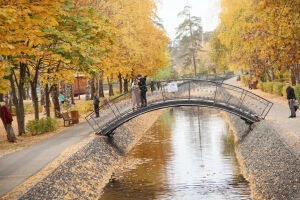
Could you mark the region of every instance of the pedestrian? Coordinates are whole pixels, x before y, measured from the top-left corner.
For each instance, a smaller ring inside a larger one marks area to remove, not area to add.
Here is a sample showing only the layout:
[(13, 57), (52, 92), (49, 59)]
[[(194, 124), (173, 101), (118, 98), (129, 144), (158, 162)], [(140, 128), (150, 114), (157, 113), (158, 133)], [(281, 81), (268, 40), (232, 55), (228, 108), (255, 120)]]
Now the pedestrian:
[(141, 94), (140, 97), (141, 95), (141, 103), (142, 105), (140, 106), (145, 107), (147, 106), (146, 92), (147, 94), (146, 78), (147, 78), (146, 76), (144, 77), (140, 75), (138, 75), (139, 82), (138, 83)]
[(159, 81), (155, 84), (157, 84), (157, 88), (159, 91), (161, 87), (161, 83)]
[(150, 87), (152, 93), (155, 89), (155, 86), (153, 81), (150, 82)]
[(60, 106), (60, 111), (62, 112), (63, 107), (61, 106), (64, 104), (65, 98), (62, 92), (60, 92), (59, 97), (60, 102), (59, 100)]
[(132, 84), (132, 106), (133, 112), (136, 108), (137, 110), (141, 105), (141, 96), (138, 83), (140, 81), (137, 79), (135, 79)]
[(61, 104), (64, 104), (65, 98), (62, 92), (60, 92), (59, 97)]
[[(46, 108), (46, 104), (44, 104), (42, 112), (43, 115), (46, 115), (47, 113)], [(61, 106), (61, 105), (60, 104), (60, 106)]]
[(2, 120), (4, 126), (7, 134), (7, 138), (9, 142), (16, 142), (16, 139), (13, 128), (12, 127), (12, 123), (13, 119), (11, 114), (5, 105), (0, 105), (0, 116)]
[(95, 114), (96, 114), (96, 118), (100, 117), (99, 116), (99, 105), (100, 101), (97, 95), (97, 93), (94, 93), (93, 101)]
[(295, 110), (294, 103), (296, 100), (296, 98), (295, 93), (293, 88), (291, 87), (289, 82), (287, 82), (286, 85), (287, 89), (286, 87), (286, 91), (289, 107), (291, 112), (291, 116), (290, 114), (289, 118), (295, 118), (296, 116)]

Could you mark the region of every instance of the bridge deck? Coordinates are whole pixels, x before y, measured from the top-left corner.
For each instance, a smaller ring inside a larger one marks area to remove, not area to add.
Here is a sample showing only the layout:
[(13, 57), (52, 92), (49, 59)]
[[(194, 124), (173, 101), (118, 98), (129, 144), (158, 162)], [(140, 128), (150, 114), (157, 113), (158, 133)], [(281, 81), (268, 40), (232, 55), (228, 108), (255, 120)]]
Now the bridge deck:
[(161, 87), (152, 92), (148, 86), (147, 96), (148, 106), (135, 110), (132, 109), (131, 92), (126, 93), (106, 103), (99, 108), (100, 114), (99, 118), (95, 118), (95, 112), (90, 113), (86, 118), (89, 124), (97, 134), (104, 135), (108, 135), (112, 134), (112, 131), (127, 121), (144, 113), (163, 108), (178, 106), (197, 106), (217, 108), (218, 109), (227, 111), (239, 116), (248, 122), (256, 122), (265, 118), (272, 107), (273, 103), (248, 91), (238, 87), (219, 82), (203, 80), (189, 79), (183, 79), (179, 80), (165, 81), (161, 82)]

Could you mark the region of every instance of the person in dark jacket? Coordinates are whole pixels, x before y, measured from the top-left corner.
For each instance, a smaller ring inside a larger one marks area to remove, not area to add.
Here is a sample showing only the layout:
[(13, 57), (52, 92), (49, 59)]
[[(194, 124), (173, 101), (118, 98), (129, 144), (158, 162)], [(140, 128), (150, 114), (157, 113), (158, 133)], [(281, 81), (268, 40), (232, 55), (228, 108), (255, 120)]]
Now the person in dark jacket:
[(16, 139), (13, 128), (12, 127), (12, 123), (13, 119), (11, 114), (5, 105), (1, 106), (0, 104), (0, 117), (2, 120), (4, 126), (7, 133), (7, 138), (9, 142), (16, 142)]
[(138, 75), (139, 83), (138, 83), (141, 93), (141, 97), (142, 107), (146, 107), (147, 105), (146, 92), (147, 94), (146, 78), (148, 77), (144, 76), (146, 77), (142, 77), (141, 75)]
[(292, 114), (288, 117), (291, 118), (295, 118), (296, 116), (295, 108), (294, 106), (294, 102), (296, 99), (295, 93), (293, 88), (291, 87), (289, 82), (287, 82), (286, 85), (287, 86), (286, 91), (288, 102), (291, 113)]
[(99, 98), (98, 98), (96, 93), (94, 93), (93, 101), (95, 113), (96, 114), (96, 118), (99, 117), (99, 105), (100, 101)]
[(155, 90), (155, 86), (153, 80), (152, 82), (151, 80), (150, 85), (151, 92), (154, 92)]

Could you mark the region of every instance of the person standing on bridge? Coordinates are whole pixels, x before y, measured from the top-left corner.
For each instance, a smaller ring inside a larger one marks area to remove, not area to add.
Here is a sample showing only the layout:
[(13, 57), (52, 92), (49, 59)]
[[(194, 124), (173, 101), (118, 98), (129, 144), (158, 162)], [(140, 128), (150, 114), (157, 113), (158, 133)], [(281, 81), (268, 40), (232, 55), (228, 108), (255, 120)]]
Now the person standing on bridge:
[(296, 117), (295, 106), (294, 108), (294, 103), (296, 100), (296, 98), (295, 93), (293, 88), (291, 87), (289, 82), (287, 82), (286, 85), (287, 86), (286, 91), (288, 102), (291, 113), (292, 114), (288, 117), (290, 118), (294, 118)]
[(132, 84), (132, 100), (133, 112), (136, 108), (137, 110), (141, 105), (141, 95), (139, 90), (138, 79), (135, 79)]
[(94, 93), (93, 101), (95, 114), (96, 114), (96, 118), (100, 117), (99, 116), (99, 105), (100, 101), (98, 97), (97, 98), (97, 93)]
[(147, 105), (146, 93), (147, 91), (146, 80), (147, 76), (143, 77), (140, 75), (138, 75), (138, 77), (139, 83), (138, 83), (141, 93), (141, 99), (142, 107), (146, 107)]

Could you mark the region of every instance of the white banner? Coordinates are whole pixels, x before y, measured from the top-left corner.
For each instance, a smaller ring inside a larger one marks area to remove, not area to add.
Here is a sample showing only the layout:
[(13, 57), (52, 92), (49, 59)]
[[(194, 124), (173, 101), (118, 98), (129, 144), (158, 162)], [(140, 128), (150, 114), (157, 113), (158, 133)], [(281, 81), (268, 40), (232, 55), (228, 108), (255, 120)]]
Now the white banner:
[(174, 83), (168, 83), (167, 88), (168, 88), (168, 92), (171, 93), (171, 92), (175, 93), (173, 92), (178, 92), (178, 87), (176, 82), (172, 82)]

